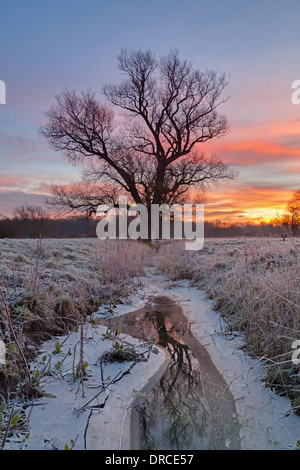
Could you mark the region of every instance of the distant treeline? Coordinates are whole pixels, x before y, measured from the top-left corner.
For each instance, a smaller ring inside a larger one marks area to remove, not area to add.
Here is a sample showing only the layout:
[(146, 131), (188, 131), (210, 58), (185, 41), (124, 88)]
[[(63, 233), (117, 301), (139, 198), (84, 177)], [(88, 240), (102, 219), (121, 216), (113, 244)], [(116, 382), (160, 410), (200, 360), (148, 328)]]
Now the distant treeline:
[(45, 238), (70, 238), (91, 237), (95, 237), (96, 235), (95, 227), (97, 222), (95, 220), (84, 217), (56, 218), (45, 218), (33, 220), (27, 219), (20, 219), (16, 217), (11, 218), (0, 218), (0, 238), (36, 238), (40, 237)]
[(285, 237), (291, 234), (290, 228), (275, 224), (269, 223), (262, 223), (258, 224), (252, 223), (239, 224), (231, 223), (226, 223), (218, 221), (212, 222), (205, 222), (204, 227), (205, 237), (262, 237)]
[[(53, 218), (47, 217), (33, 218), (29, 218), (11, 217), (13, 218), (2, 217), (0, 220), (0, 238), (35, 238), (39, 237), (46, 238), (81, 238), (96, 237), (96, 226), (98, 221), (94, 219), (85, 217)], [(244, 224), (225, 223), (218, 221), (206, 221), (204, 227), (205, 237), (257, 237), (261, 236), (268, 237), (277, 236), (282, 237), (287, 235), (288, 227), (284, 228), (279, 225), (262, 223), (258, 225), (249, 223)], [(171, 226), (171, 238), (173, 231)]]

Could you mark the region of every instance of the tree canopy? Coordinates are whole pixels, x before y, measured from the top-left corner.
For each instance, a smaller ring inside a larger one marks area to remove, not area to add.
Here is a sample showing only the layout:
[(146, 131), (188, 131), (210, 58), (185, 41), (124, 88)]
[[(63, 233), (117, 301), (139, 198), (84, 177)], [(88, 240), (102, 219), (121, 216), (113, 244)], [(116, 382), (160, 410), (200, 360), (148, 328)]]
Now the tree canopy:
[(171, 51), (167, 56), (157, 59), (151, 51), (131, 51), (123, 48), (118, 57), (118, 63), (122, 78), (120, 83), (103, 85), (101, 102), (94, 92), (89, 91), (78, 93), (72, 90), (63, 90), (56, 98), (56, 102), (46, 114), (46, 122), (39, 130), (55, 151), (62, 152), (71, 163), (82, 166), (83, 181), (68, 185), (52, 186), (52, 204), (68, 210), (90, 213), (95, 212), (98, 205), (104, 203), (117, 204), (117, 198), (120, 194), (128, 196), (131, 201), (149, 207), (153, 204), (172, 204), (191, 200), (192, 191), (201, 195), (209, 185), (233, 179), (237, 174), (214, 155), (207, 155), (203, 150), (203, 144), (209, 140), (222, 137), (228, 132), (229, 126), (226, 118), (218, 109), (227, 99), (222, 96), (228, 82), (225, 76), (214, 71), (198, 71), (188, 60), (181, 60), (177, 50)]

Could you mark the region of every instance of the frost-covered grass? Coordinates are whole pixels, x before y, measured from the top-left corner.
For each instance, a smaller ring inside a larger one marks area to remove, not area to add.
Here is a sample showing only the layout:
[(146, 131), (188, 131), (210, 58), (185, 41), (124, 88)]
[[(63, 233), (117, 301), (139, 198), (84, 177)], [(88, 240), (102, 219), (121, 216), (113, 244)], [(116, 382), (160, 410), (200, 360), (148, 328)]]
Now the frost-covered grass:
[(267, 381), (281, 393), (287, 393), (291, 399), (293, 406), (299, 413), (300, 407), (300, 368), (292, 362), (292, 343), (300, 337), (300, 240), (294, 239), (244, 238), (246, 239), (207, 239), (202, 250), (195, 252), (186, 251), (182, 242), (174, 242), (162, 247), (158, 261), (160, 269), (172, 279), (188, 278), (194, 286), (204, 290), (218, 312), (226, 319), (229, 330), (243, 332), (247, 352), (265, 360), (269, 364)]
[(64, 334), (75, 327), (105, 303), (111, 310), (117, 302), (125, 302), (138, 288), (138, 277), (143, 274), (143, 267), (155, 262), (160, 270), (173, 280), (187, 278), (192, 285), (205, 291), (208, 298), (212, 300), (215, 310), (219, 312), (228, 324), (228, 331), (238, 331), (243, 333), (245, 340), (245, 348), (248, 353), (264, 360), (268, 364), (266, 381), (281, 393), (287, 393), (295, 410), (300, 413), (300, 377), (299, 366), (292, 363), (292, 343), (300, 338), (300, 239), (263, 238), (207, 239), (201, 251), (186, 251), (182, 241), (162, 242), (157, 253), (145, 244), (129, 240), (123, 241), (104, 241), (87, 239), (0, 240), (0, 336), (6, 343), (7, 362), (0, 370), (0, 394), (8, 390), (12, 393), (23, 380), (26, 369), (21, 351), (29, 362), (36, 352), (37, 346), (54, 335)]
[(30, 287), (35, 291), (48, 289), (52, 292), (74, 295), (81, 292), (74, 292), (74, 287), (80, 291), (80, 285), (98, 293), (98, 297), (106, 297), (112, 294), (115, 288), (127, 286), (127, 281), (133, 277), (142, 274), (142, 267), (151, 250), (142, 243), (127, 241), (103, 241), (92, 239), (47, 239), (39, 241), (30, 239), (20, 240), (0, 240), (1, 283), (6, 285), (10, 292)]
[(112, 308), (117, 302), (124, 302), (137, 287), (137, 277), (143, 274), (143, 268), (153, 251), (144, 244), (133, 241), (103, 241), (92, 239), (52, 239), (34, 240), (0, 239), (0, 338), (6, 343), (6, 365), (0, 368), (0, 392), (13, 391), (13, 386), (22, 381), (26, 367), (25, 360), (30, 360), (36, 352), (36, 347), (54, 335), (64, 334), (85, 320), (87, 316), (94, 312), (103, 304), (108, 304)]

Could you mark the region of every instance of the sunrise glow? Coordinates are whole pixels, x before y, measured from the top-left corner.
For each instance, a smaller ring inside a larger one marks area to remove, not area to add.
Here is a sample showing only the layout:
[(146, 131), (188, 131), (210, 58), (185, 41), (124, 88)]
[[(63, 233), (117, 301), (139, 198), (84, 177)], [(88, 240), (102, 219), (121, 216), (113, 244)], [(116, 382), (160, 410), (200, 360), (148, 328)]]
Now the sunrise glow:
[[(192, 61), (195, 67), (203, 70), (210, 68), (226, 73), (229, 83), (226, 90), (228, 97), (221, 110), (230, 121), (230, 132), (221, 139), (205, 143), (198, 151), (213, 153), (239, 173), (234, 183), (212, 186), (206, 194), (205, 211), (207, 220), (221, 220), (227, 222), (268, 221), (283, 212), (292, 192), (300, 187), (300, 106), (292, 102), (292, 83), (300, 77), (297, 45), (299, 4), (292, 2), (289, 8), (280, 8), (267, 1), (242, 5), (235, 1), (225, 2), (222, 6), (216, 3), (188, 1), (178, 16), (159, 3), (160, 17), (154, 16), (156, 0), (153, 6), (143, 4), (133, 13), (120, 7), (102, 6), (102, 2), (89, 1), (89, 7), (83, 12), (81, 1), (72, 2), (67, 22), (58, 0), (42, 5), (31, 1), (36, 7), (36, 17), (29, 32), (26, 25), (33, 15), (20, 1), (17, 8), (6, 6), (6, 22), (1, 28), (1, 61), (0, 78), (6, 83), (6, 104), (0, 106), (0, 215), (10, 215), (17, 204), (30, 203), (42, 204), (45, 196), (49, 195), (52, 184), (72, 184), (80, 179), (80, 169), (69, 165), (63, 156), (52, 151), (38, 134), (38, 128), (43, 123), (44, 113), (53, 104), (54, 96), (65, 88), (81, 90), (92, 89), (98, 93), (103, 83), (119, 79), (114, 62), (121, 47), (151, 49), (159, 55), (176, 46), (182, 56)], [(214, 27), (222, 41), (207, 41), (212, 19)], [(137, 11), (144, 17), (143, 29), (135, 19)], [(155, 17), (155, 35), (151, 27)], [(85, 31), (84, 37), (78, 34), (78, 30)], [(172, 17), (165, 25), (164, 17)], [(55, 35), (53, 28), (54, 19), (56, 23)], [(183, 28), (184, 34), (177, 35)]]

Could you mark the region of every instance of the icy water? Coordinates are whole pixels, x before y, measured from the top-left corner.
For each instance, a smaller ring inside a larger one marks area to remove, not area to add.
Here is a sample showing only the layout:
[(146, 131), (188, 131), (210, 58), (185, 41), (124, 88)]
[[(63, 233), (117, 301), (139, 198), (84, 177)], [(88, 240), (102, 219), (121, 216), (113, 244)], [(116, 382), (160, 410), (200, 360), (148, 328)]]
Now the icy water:
[(167, 297), (156, 297), (152, 304), (141, 309), (118, 317), (108, 318), (100, 322), (112, 329), (120, 328), (121, 332), (144, 340), (148, 340), (155, 335), (157, 343), (168, 351), (170, 358), (167, 368), (163, 374), (150, 390), (146, 390), (135, 400), (131, 423), (132, 439), (132, 449), (151, 450), (206, 450), (240, 449), (239, 426), (236, 419), (236, 412), (234, 400), (225, 381), (216, 368), (206, 350), (195, 338), (190, 331), (188, 322), (180, 307)]

